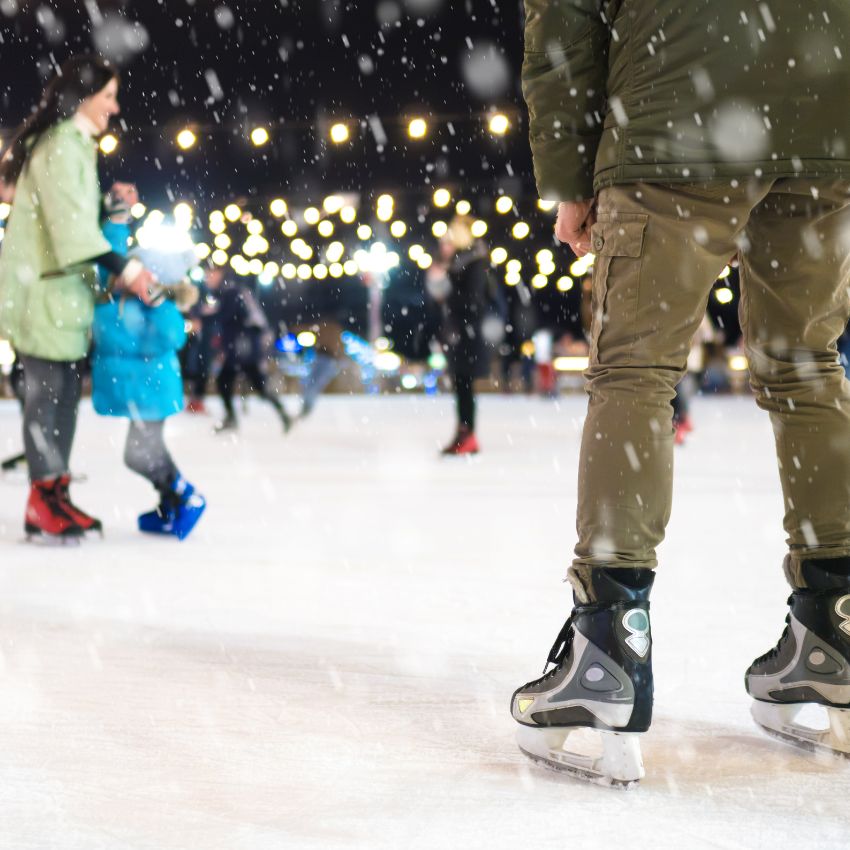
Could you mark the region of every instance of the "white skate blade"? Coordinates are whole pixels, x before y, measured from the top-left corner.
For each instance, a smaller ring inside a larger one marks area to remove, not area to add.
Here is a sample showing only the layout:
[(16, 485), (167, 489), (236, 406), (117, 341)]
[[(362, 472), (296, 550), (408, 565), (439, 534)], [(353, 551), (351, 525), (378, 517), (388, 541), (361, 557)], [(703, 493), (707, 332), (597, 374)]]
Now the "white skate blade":
[(789, 704), (771, 703), (755, 700), (751, 708), (751, 713), (756, 723), (773, 737), (810, 752), (821, 753), (850, 758), (850, 709), (843, 709), (820, 706), (826, 714), (826, 722), (815, 726), (802, 723), (799, 716), (803, 710), (814, 705), (809, 703)]
[(69, 536), (51, 535), (53, 534), (27, 532), (23, 542), (33, 545), (45, 547), (79, 547), (84, 535)]
[[(532, 760), (547, 767), (596, 784), (622, 788), (627, 788), (636, 784), (645, 776), (638, 733), (619, 733), (579, 728), (539, 728), (520, 725), (517, 734), (517, 742), (521, 751)], [(568, 740), (579, 732), (590, 733), (596, 740), (597, 748), (601, 742), (601, 753), (584, 754), (567, 748)]]

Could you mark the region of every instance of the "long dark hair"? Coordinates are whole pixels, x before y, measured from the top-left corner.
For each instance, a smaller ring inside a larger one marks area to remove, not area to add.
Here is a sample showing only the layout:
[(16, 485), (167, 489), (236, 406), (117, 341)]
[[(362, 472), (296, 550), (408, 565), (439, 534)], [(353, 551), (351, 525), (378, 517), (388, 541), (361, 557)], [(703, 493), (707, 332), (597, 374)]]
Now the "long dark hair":
[(72, 116), (86, 98), (100, 91), (114, 78), (118, 78), (118, 72), (108, 61), (93, 55), (77, 55), (66, 60), (46, 86), (36, 110), (22, 123), (0, 155), (0, 181), (12, 186), (16, 183), (33, 145), (41, 134), (56, 124)]

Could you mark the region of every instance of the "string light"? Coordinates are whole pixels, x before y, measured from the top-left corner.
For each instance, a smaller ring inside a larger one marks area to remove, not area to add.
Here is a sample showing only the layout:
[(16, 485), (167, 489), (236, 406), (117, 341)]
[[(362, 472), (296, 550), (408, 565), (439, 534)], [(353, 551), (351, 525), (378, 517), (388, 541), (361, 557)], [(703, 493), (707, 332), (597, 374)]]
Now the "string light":
[(100, 139), (99, 146), (100, 150), (106, 155), (110, 155), (115, 152), (118, 146), (118, 139), (112, 134), (106, 134)]
[(520, 221), (515, 224), (512, 229), (512, 234), (515, 239), (521, 240), (526, 238), (530, 232), (530, 227), (526, 222)]
[(334, 231), (334, 227), (333, 223), (329, 220), (325, 219), (319, 223), (318, 228), (317, 228), (320, 235), (326, 238), (331, 236)]
[(484, 236), (487, 232), (488, 226), (485, 221), (481, 220), (475, 220), (471, 226), (471, 231), (472, 235), (476, 238), (480, 238)]
[(224, 208), (224, 215), (227, 220), (231, 222), (235, 222), (239, 220), (242, 214), (241, 210), (237, 204), (230, 204)]
[(469, 201), (465, 200), (460, 200), (456, 205), (456, 210), (457, 214), (463, 216), (468, 215), (471, 211), (471, 205)]
[(356, 208), (350, 205), (345, 205), (340, 211), (340, 219), (347, 224), (352, 224), (356, 218)]
[(298, 226), (295, 221), (290, 219), (282, 223), (281, 227), (281, 231), (283, 235), (291, 238), (297, 234), (298, 230)]
[(441, 238), (447, 234), (448, 228), (448, 224), (444, 221), (438, 220), (433, 223), (432, 227), (432, 231), (433, 235), (437, 238)]
[(491, 262), (495, 265), (500, 265), (506, 261), (508, 255), (506, 250), (502, 247), (495, 247), (491, 253)]
[(423, 118), (413, 118), (408, 125), (408, 135), (413, 139), (422, 139), (427, 135), (428, 129), (428, 124)]
[(358, 238), (362, 241), (366, 241), (371, 238), (372, 234), (372, 228), (367, 224), (361, 224), (357, 229), (357, 234)]
[(562, 292), (567, 292), (571, 290), (574, 286), (574, 282), (572, 278), (568, 276), (562, 276), (557, 280), (556, 285), (558, 290)]
[(549, 211), (556, 207), (557, 203), (555, 201), (540, 199), (537, 202), (538, 208), (543, 211)]
[(335, 123), (330, 129), (330, 138), (333, 143), (338, 145), (343, 144), (350, 139), (350, 132), (348, 126), (343, 123)]
[(509, 196), (503, 195), (496, 200), (495, 207), (497, 212), (504, 215), (510, 212), (513, 208), (513, 201)]
[(400, 238), (404, 236), (406, 232), (407, 228), (406, 224), (403, 221), (397, 220), (391, 224), (390, 228), (390, 232), (392, 236), (396, 238)]
[(263, 127), (257, 127), (252, 130), (250, 137), (253, 144), (257, 147), (261, 147), (268, 143), (270, 136), (268, 130)]
[(443, 188), (435, 190), (433, 197), (434, 205), (441, 208), (447, 206), (451, 200), (451, 195), (449, 191)]
[(176, 139), (178, 146), (183, 150), (189, 150), (197, 143), (197, 135), (190, 128), (185, 128), (178, 133)]
[(270, 210), (273, 216), (280, 218), (287, 214), (288, 208), (286, 201), (281, 198), (275, 198), (270, 205)]
[(497, 113), (490, 117), (489, 126), (490, 132), (495, 135), (502, 136), (506, 134), (510, 126), (510, 122), (505, 114)]
[(321, 217), (319, 210), (315, 207), (309, 207), (304, 210), (303, 216), (306, 223), (310, 225), (314, 225), (318, 223)]

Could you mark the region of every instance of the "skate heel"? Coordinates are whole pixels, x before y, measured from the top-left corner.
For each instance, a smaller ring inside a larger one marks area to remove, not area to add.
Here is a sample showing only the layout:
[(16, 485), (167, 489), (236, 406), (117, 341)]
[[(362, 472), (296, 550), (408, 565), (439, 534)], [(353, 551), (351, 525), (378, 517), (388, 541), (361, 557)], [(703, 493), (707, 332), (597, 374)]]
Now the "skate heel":
[(804, 709), (815, 708), (814, 704), (800, 703), (793, 704), (771, 703), (757, 700), (752, 703), (751, 713), (756, 723), (772, 736), (810, 752), (823, 753), (850, 758), (850, 709), (846, 709), (823, 706), (816, 706), (826, 713), (826, 718), (816, 725), (802, 721), (800, 716)]
[(520, 726), (517, 732), (517, 743), (521, 751), (532, 760), (552, 769), (601, 785), (626, 788), (636, 785), (645, 775), (639, 739), (639, 734), (600, 731), (579, 727), (569, 728)]

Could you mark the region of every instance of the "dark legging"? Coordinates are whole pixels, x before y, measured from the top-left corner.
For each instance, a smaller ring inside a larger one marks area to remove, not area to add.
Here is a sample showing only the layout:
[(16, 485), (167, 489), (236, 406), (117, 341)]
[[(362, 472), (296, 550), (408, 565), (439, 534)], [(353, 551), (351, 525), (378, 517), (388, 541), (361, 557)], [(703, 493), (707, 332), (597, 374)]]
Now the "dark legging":
[(466, 428), (470, 431), (474, 431), (475, 427), (476, 404), (474, 392), (474, 380), (472, 377), (456, 375), (454, 380), (457, 403), (458, 422), (461, 428)]
[(168, 489), (178, 474), (178, 470), (164, 443), (164, 421), (141, 421), (131, 420), (125, 447), (124, 460), (127, 467), (150, 481), (157, 490), (164, 491)]
[(20, 358), (24, 369), (23, 436), (29, 474), (32, 481), (55, 478), (68, 472), (70, 455), (76, 428), (78, 406), (81, 394), (81, 361), (72, 362), (56, 361), (23, 355)]
[(240, 372), (245, 375), (253, 388), (259, 396), (271, 404), (282, 415), (282, 407), (278, 398), (269, 392), (266, 383), (266, 378), (256, 361), (240, 362), (236, 357), (227, 357), (217, 378), (217, 385), (228, 417), (235, 418), (235, 411), (233, 405), (233, 389), (236, 378)]

